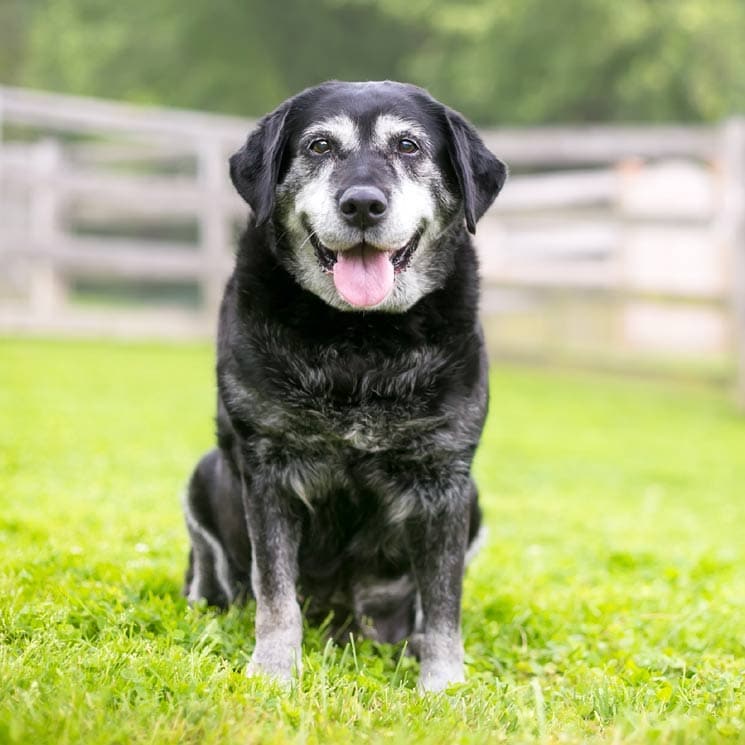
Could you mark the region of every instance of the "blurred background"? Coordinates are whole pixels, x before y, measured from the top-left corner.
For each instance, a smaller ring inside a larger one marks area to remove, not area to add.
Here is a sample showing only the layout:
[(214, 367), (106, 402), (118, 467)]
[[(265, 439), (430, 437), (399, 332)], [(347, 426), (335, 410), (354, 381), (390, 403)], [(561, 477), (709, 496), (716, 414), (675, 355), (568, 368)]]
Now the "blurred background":
[(300, 89), (326, 79), (397, 79), (418, 83), (477, 123), (489, 147), (510, 165), (512, 175), (502, 195), (480, 224), (477, 236), (484, 278), (483, 313), (492, 355), (545, 365), (572, 365), (703, 380), (734, 390), (745, 403), (745, 125), (737, 115), (745, 112), (745, 3), (740, 0), (467, 0), (318, 0), (189, 0), (0, 0), (0, 333), (163, 339), (209, 338), (237, 235), (248, 211), (229, 186), (226, 162), (257, 118)]

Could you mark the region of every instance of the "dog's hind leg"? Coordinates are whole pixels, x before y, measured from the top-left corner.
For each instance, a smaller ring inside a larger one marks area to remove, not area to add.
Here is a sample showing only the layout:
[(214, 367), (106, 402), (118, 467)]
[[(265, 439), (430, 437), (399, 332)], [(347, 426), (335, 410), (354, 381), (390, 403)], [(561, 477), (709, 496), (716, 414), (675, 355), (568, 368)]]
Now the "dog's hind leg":
[[(250, 568), (241, 571), (232, 560), (224, 540), (225, 522), (237, 522), (237, 534), (246, 533), (246, 545), (248, 541), (243, 517), (239, 510), (237, 514), (229, 492), (236, 487), (219, 450), (212, 450), (200, 460), (189, 482), (184, 502), (185, 519), (191, 543), (188, 566), (185, 579), (184, 593), (191, 603), (204, 599), (210, 605), (226, 608), (230, 603), (243, 599), (248, 590)], [(245, 555), (250, 557), (250, 547)]]
[(384, 643), (396, 643), (410, 636), (415, 627), (417, 592), (413, 577), (407, 573), (395, 579), (386, 579), (375, 577), (362, 577), (353, 583), (353, 597), (355, 620), (358, 627), (365, 636)]

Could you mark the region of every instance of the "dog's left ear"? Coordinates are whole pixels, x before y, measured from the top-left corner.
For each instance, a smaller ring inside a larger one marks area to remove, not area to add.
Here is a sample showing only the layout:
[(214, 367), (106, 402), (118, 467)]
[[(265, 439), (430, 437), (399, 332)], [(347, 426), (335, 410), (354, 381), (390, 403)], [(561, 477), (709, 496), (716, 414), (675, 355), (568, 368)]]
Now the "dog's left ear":
[(290, 107), (287, 102), (276, 110), (262, 118), (255, 129), (249, 136), (244, 146), (230, 157), (230, 177), (238, 193), (251, 207), (255, 217), (256, 224), (261, 225), (269, 218), (274, 208), (275, 194), (283, 153), (287, 142), (287, 134), (285, 123)]
[(469, 232), (474, 235), (476, 223), (492, 203), (504, 184), (507, 174), (507, 167), (487, 149), (474, 127), (467, 122), (461, 115), (450, 109), (446, 109), (447, 135), (447, 144), (448, 152), (463, 197), (466, 226)]

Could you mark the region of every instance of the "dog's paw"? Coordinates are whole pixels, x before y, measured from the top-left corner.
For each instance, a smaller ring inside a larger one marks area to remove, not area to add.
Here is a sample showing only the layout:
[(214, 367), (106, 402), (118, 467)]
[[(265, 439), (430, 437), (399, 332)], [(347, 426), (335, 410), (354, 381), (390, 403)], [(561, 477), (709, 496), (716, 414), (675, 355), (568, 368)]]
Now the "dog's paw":
[(258, 641), (246, 670), (247, 677), (265, 676), (288, 687), (301, 672), (301, 646), (290, 645), (280, 640), (268, 639)]
[(420, 675), (418, 683), (418, 689), (420, 693), (439, 692), (451, 685), (464, 682), (464, 652), (459, 633), (423, 633), (419, 639), (420, 667)]
[(441, 692), (451, 685), (465, 682), (464, 669), (462, 663), (458, 662), (444, 661), (436, 661), (429, 663), (422, 663), (420, 675), (417, 686), (419, 693)]

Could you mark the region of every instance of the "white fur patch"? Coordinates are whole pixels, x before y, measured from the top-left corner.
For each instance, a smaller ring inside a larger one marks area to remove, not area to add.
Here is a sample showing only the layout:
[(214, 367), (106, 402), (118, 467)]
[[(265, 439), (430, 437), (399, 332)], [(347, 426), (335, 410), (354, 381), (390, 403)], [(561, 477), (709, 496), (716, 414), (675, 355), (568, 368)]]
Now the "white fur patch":
[(319, 138), (328, 137), (335, 141), (343, 150), (352, 151), (359, 149), (360, 145), (360, 139), (358, 127), (354, 121), (348, 116), (341, 114), (315, 123), (304, 132), (303, 139)]
[[(226, 597), (230, 602), (234, 597), (234, 590), (230, 578), (228, 560), (221, 542), (211, 533), (199, 523), (191, 511), (186, 497), (183, 498), (183, 506), (187, 524), (191, 530), (196, 534), (208, 545), (214, 556), (214, 565), (216, 577), (221, 588)], [(203, 578), (203, 570), (198, 553), (195, 549), (194, 554), (193, 578), (188, 590), (188, 600), (193, 603), (205, 597), (201, 586)]]
[(476, 535), (468, 547), (465, 557), (465, 565), (468, 566), (473, 560), (487, 542), (488, 536), (488, 530), (486, 526), (482, 524), (479, 529)]
[(394, 137), (407, 137), (414, 138), (420, 146), (428, 144), (428, 140), (425, 130), (416, 122), (390, 114), (382, 114), (377, 119), (374, 126), (372, 140), (376, 147), (382, 150), (388, 149), (391, 141)]

